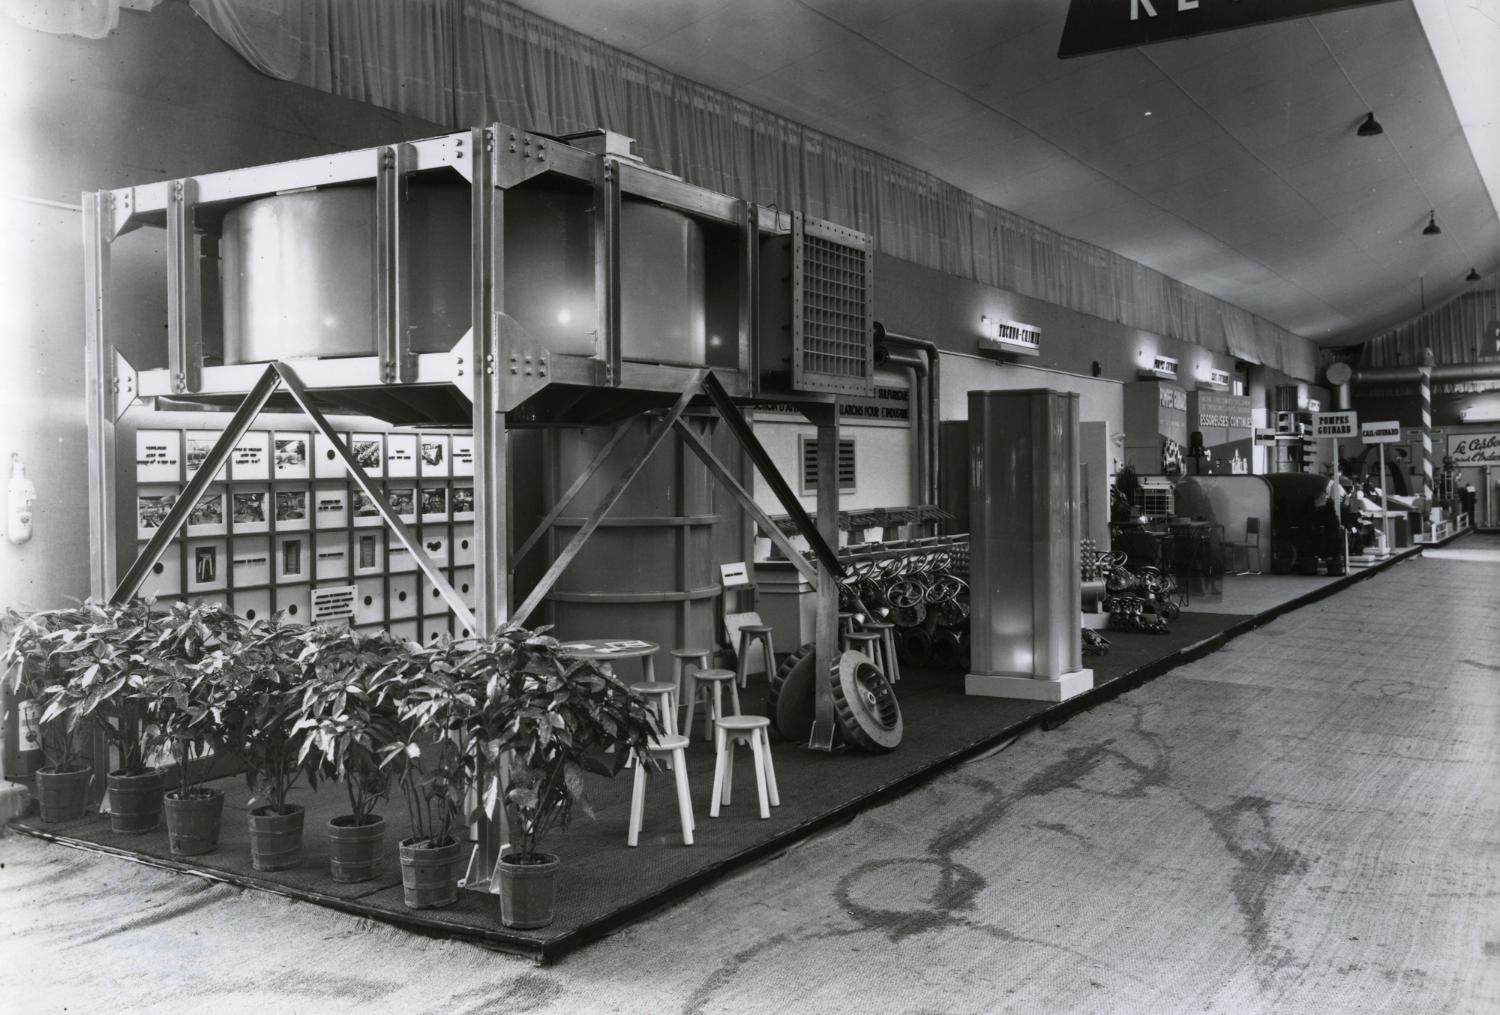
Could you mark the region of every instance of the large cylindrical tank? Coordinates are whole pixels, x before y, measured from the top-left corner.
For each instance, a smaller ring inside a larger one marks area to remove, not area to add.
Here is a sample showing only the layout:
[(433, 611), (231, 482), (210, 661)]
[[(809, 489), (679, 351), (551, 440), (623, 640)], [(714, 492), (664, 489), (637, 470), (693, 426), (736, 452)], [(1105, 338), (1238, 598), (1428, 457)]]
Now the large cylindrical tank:
[[(716, 630), (722, 562), (744, 559), (738, 524), (739, 506), (720, 488), (698, 459), (673, 436), (664, 441), (556, 584), (548, 599), (556, 636), (565, 639), (644, 639), (661, 645), (656, 674), (663, 679), (671, 675), (669, 649), (690, 646), (713, 647), (721, 638)], [(580, 475), (611, 434), (612, 427), (558, 429), (547, 432), (547, 507)], [(644, 428), (637, 428), (618, 447), (554, 526), (554, 551), (561, 551), (629, 462), (637, 457), (646, 439)], [(691, 423), (732, 470), (737, 468), (738, 453), (725, 429), (706, 419), (695, 419)]]
[[(350, 186), (276, 195), (249, 202), (225, 214), (221, 249), (225, 363), (260, 362), (298, 357), (369, 356), (376, 352), (375, 195), (374, 186)], [(411, 347), (419, 352), (446, 351), (465, 334), (470, 317), (469, 206), (467, 186), (411, 186), (402, 222), (407, 232), (407, 318)]]
[[(283, 194), (250, 201), (225, 214), (221, 250), (226, 364), (298, 357), (369, 356), (376, 352), (375, 189), (367, 184)], [(593, 355), (597, 340), (593, 194), (587, 189), (538, 181), (503, 193), (504, 251), (504, 308), (540, 345), (560, 354)], [(691, 217), (659, 205), (626, 200), (620, 209), (622, 353), (625, 359), (690, 364), (705, 363), (705, 239), (701, 225)], [(402, 214), (406, 255), (406, 309), (411, 348), (420, 352), (448, 350), (468, 328), (470, 316), (470, 205), (467, 185), (414, 182)]]

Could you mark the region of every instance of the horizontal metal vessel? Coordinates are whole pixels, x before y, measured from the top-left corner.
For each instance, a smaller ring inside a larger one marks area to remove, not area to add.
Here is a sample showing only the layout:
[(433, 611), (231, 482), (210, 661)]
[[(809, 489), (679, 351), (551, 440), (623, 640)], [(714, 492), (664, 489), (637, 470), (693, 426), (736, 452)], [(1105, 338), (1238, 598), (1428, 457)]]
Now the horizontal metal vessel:
[[(370, 356), (376, 353), (375, 190), (370, 186), (350, 186), (276, 195), (247, 203), (225, 214), (222, 247), (225, 363), (261, 362), (299, 357)], [(594, 355), (598, 335), (593, 194), (585, 189), (538, 182), (504, 192), (504, 310), (541, 345), (557, 354)], [(620, 284), (622, 354), (625, 359), (684, 364), (705, 363), (705, 240), (702, 225), (683, 213), (654, 204), (626, 200), (620, 214)], [(445, 351), (469, 328), (471, 223), (468, 186), (412, 182), (401, 219), (406, 251), (406, 312), (410, 347), (418, 352)]]

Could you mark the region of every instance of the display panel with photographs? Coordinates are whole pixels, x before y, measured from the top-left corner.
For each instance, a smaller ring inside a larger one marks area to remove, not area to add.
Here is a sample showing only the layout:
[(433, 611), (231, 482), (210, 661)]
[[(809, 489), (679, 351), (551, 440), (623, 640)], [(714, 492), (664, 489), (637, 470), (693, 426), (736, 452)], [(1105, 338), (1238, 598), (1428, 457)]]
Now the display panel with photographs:
[(368, 477), (377, 478), (383, 476), (384, 460), (383, 438), (378, 434), (364, 434), (356, 433), (351, 437), (350, 448), (353, 458)]
[(448, 505), (448, 486), (423, 486), (420, 491), (421, 511), (422, 520), (425, 524), (446, 522), (449, 518)]
[(367, 496), (363, 491), (356, 488), (351, 490), (352, 514), (352, 524), (356, 527), (374, 527), (382, 525), (382, 521), (378, 508), (373, 499)]
[(308, 504), (308, 490), (301, 488), (277, 489), (274, 493), (276, 527), (278, 531), (304, 530), (310, 527)]
[(187, 545), (187, 576), (186, 587), (188, 592), (220, 591), (227, 585), (227, 544), (221, 540), (207, 541), (190, 541)]
[(449, 439), (447, 435), (422, 435), (420, 439), (420, 474), (425, 478), (447, 477), (450, 471), (449, 460)]
[(263, 489), (233, 489), (230, 495), (231, 523), (234, 534), (263, 533), (269, 531), (269, 493)]
[(186, 524), (188, 536), (205, 536), (222, 535), (227, 532), (225, 508), (226, 494), (223, 489), (215, 487), (208, 490), (190, 512)]
[(282, 536), (278, 535), (276, 539), (275, 562), (277, 582), (283, 583), (309, 580), (311, 576), (307, 537), (303, 535)]
[(149, 539), (155, 536), (177, 499), (177, 492), (175, 488), (143, 488), (137, 494), (137, 515), (138, 538)]
[(379, 532), (359, 532), (354, 535), (353, 548), (353, 570), (355, 575), (369, 575), (385, 572), (384, 534)]
[(451, 516), (454, 521), (472, 521), (474, 517), (474, 491), (472, 486), (452, 486), (451, 501)]
[(403, 522), (411, 523), (416, 521), (416, 492), (414, 487), (392, 487), (387, 492), (387, 499), (393, 512)]
[[(184, 446), (185, 478), (190, 481), (196, 474), (222, 435), (220, 431), (207, 431), (189, 430), (184, 433)], [(223, 481), (227, 476), (227, 457), (225, 465), (221, 466), (214, 478), (215, 481)]]
[(277, 432), (274, 439), (274, 459), (275, 479), (309, 479), (310, 443), (310, 435), (303, 433), (289, 433)]

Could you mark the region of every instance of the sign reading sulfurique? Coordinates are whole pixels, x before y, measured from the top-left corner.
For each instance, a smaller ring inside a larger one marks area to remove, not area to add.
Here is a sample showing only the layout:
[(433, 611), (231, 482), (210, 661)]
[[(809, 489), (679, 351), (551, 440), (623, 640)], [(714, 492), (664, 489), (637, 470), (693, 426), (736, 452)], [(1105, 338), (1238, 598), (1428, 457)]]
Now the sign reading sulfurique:
[(1448, 453), (1456, 466), (1486, 464), (1500, 465), (1500, 432), (1484, 432), (1480, 433), (1450, 434), (1447, 440)]
[(1072, 0), (1056, 56), (1065, 58), (1112, 49), (1140, 46), (1167, 40), (1241, 28), (1258, 23), (1306, 16), (1332, 10), (1383, 2), (1387, 0), (1228, 0)]

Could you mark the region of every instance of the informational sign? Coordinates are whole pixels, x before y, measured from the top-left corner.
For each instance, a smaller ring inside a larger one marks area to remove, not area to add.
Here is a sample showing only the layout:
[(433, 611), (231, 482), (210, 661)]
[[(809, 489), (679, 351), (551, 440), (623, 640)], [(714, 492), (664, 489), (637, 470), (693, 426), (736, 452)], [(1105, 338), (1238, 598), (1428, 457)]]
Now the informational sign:
[(1322, 438), (1345, 438), (1359, 436), (1357, 414), (1352, 411), (1326, 412), (1316, 413), (1314, 417), (1314, 436)]
[(1198, 414), (1197, 424), (1199, 428), (1210, 427), (1222, 427), (1249, 431), (1253, 425), (1251, 404), (1249, 396), (1238, 396), (1216, 392), (1199, 390), (1196, 394)]
[(174, 483), (180, 481), (180, 466), (182, 437), (179, 431), (139, 430), (136, 434), (136, 474), (138, 482), (147, 483), (169, 482)]
[(268, 433), (261, 431), (252, 431), (245, 434), (231, 454), (231, 475), (234, 480), (266, 480), (270, 479), (269, 444), (270, 438)]
[(1039, 327), (1019, 322), (995, 319), (982, 315), (981, 320), (982, 337), (978, 345), (980, 351), (1015, 353), (1034, 356), (1039, 355), (1041, 331)]
[(1379, 422), (1365, 422), (1360, 425), (1360, 435), (1362, 443), (1369, 445), (1376, 444), (1389, 444), (1400, 443), (1402, 439), (1402, 430), (1399, 421), (1383, 421)]
[(1230, 387), (1231, 377), (1229, 371), (1216, 368), (1209, 368), (1208, 373), (1208, 383), (1226, 388)]
[(354, 616), (356, 587), (352, 585), (318, 587), (312, 590), (311, 609), (311, 622), (315, 624), (335, 620), (350, 618)]
[(742, 561), (726, 564), (720, 564), (722, 585), (725, 589), (744, 588), (750, 585), (746, 562)]
[(1161, 41), (1242, 28), (1259, 23), (1311, 15), (1323, 12), (1379, 2), (1386, 0), (1238, 0), (1072, 0), (1056, 54), (1060, 59), (1108, 50), (1142, 46)]
[(1485, 464), (1500, 465), (1500, 432), (1484, 432), (1482, 433), (1454, 434), (1448, 436), (1447, 442), (1448, 452), (1456, 466)]
[(1313, 413), (1317, 413), (1321, 412), (1321, 401), (1316, 398), (1307, 398), (1307, 411)]
[(1163, 384), (1158, 386), (1159, 403), (1161, 407), (1185, 412), (1187, 408), (1187, 399), (1186, 390), (1176, 385), (1168, 384)]
[(1278, 431), (1273, 428), (1255, 428), (1253, 438), (1255, 444), (1264, 445), (1271, 445), (1276, 443)]

